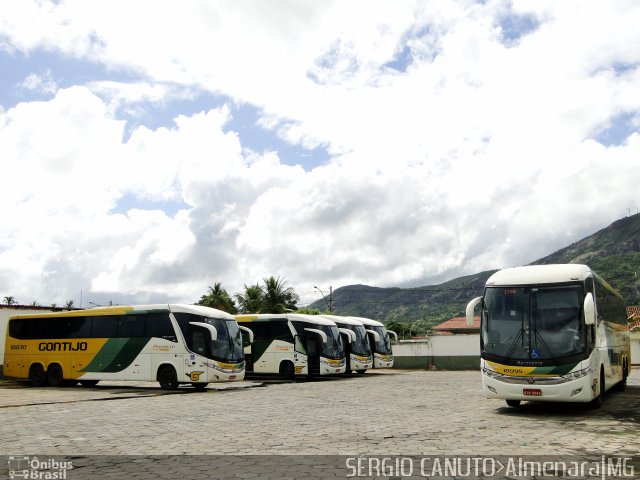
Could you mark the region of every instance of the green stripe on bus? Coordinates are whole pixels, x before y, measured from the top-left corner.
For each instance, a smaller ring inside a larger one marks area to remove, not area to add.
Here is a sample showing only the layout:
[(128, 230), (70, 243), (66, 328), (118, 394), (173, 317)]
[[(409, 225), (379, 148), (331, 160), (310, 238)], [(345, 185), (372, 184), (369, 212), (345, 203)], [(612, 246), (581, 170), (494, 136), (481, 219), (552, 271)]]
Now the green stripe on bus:
[(144, 347), (149, 341), (151, 337), (143, 337), (139, 338), (110, 338), (100, 350), (93, 359), (82, 371), (85, 372), (118, 372), (127, 368), (133, 361)]

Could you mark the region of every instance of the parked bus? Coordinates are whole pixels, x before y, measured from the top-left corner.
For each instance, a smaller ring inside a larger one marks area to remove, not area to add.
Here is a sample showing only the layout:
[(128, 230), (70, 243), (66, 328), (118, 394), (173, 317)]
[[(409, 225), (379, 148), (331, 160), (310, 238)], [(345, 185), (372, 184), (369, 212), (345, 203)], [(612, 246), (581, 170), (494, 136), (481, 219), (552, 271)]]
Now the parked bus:
[(254, 336), (253, 342), (245, 348), (245, 355), (247, 372), (270, 374), (278, 374), (288, 379), (303, 375), (312, 376), (344, 373), (346, 369), (345, 351), (341, 337), (335, 322), (319, 316), (296, 314), (256, 314), (252, 315), (236, 315), (238, 324), (251, 330)]
[(378, 321), (362, 317), (346, 317), (348, 318), (362, 322), (370, 338), (370, 343), (373, 356), (373, 368), (392, 368), (394, 360), (392, 349), (390, 336), (393, 336), (397, 343), (398, 338), (396, 333), (385, 328), (383, 323)]
[(346, 317), (329, 315), (324, 317), (335, 322), (342, 336), (345, 349), (346, 367), (346, 372), (356, 372), (362, 374), (373, 367), (373, 357), (369, 337), (363, 323), (361, 321)]
[(163, 389), (172, 390), (184, 383), (189, 383), (197, 389), (204, 389), (209, 382), (240, 380), (244, 379), (244, 360), (240, 330), (232, 315), (212, 308), (189, 305), (146, 305), (142, 306), (118, 306), (40, 314), (15, 315), (9, 319), (6, 340), (4, 374), (8, 377), (30, 379), (35, 386), (49, 385), (54, 387), (73, 382), (92, 387), (101, 380), (115, 380), (158, 381)]
[(584, 265), (570, 264), (566, 265), (545, 265), (518, 267), (498, 271), (487, 280), (484, 295), (473, 300), (468, 304), (466, 314), (468, 324), (472, 325), (475, 306), (481, 304), (481, 332), (480, 339), (482, 380), (484, 395), (488, 398), (505, 399), (509, 406), (516, 407), (524, 400), (591, 402), (595, 408), (602, 404), (604, 392), (612, 387), (625, 388), (630, 366), (630, 346), (628, 321), (623, 300), (620, 294), (588, 267)]

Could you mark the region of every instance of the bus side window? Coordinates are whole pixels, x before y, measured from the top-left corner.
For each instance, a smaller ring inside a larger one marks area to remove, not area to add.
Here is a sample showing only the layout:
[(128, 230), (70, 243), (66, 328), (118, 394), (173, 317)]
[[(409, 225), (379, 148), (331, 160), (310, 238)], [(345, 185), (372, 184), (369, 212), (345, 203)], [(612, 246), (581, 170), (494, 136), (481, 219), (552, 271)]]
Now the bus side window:
[(91, 326), (91, 322), (85, 317), (72, 317), (68, 319), (69, 329), (69, 338), (83, 338), (90, 337)]
[(281, 321), (273, 321), (270, 325), (270, 337), (275, 340), (281, 340), (289, 342), (293, 342), (293, 337), (290, 330), (286, 319)]
[(151, 313), (147, 315), (144, 336), (162, 338), (173, 342), (177, 342), (176, 335), (170, 318), (168, 312), (163, 312), (159, 313)]
[(91, 338), (112, 338), (117, 336), (117, 317), (107, 315), (101, 316), (86, 317), (91, 319), (92, 324), (91, 333)]
[(126, 315), (121, 317), (118, 321), (118, 337), (126, 338), (127, 337), (144, 337), (145, 319), (146, 315)]

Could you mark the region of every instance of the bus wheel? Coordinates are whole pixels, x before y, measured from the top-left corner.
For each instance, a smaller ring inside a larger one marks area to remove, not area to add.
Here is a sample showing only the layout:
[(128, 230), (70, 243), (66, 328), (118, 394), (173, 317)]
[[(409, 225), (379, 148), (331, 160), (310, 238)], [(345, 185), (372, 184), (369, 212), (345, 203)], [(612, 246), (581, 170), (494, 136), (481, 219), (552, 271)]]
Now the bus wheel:
[(33, 386), (40, 387), (47, 385), (47, 376), (43, 367), (41, 364), (35, 364), (31, 366), (29, 373), (29, 378), (33, 385)]
[(81, 386), (86, 387), (91, 387), (96, 386), (99, 382), (99, 380), (80, 380), (79, 382)]
[(179, 384), (177, 379), (177, 375), (175, 369), (171, 366), (166, 365), (160, 368), (158, 372), (157, 378), (163, 390), (174, 390), (178, 388)]
[(520, 406), (521, 402), (520, 400), (506, 400), (506, 402), (509, 407), (513, 407), (515, 408)]
[(356, 373), (360, 374), (364, 374), (368, 371), (366, 370), (356, 370)]
[(599, 386), (599, 392), (597, 396), (591, 401), (590, 406), (595, 409), (599, 408), (603, 405), (605, 386), (604, 382), (605, 382), (604, 372), (601, 368)]
[(191, 385), (198, 391), (204, 391), (208, 383), (192, 383)]
[(61, 367), (57, 364), (53, 364), (48, 367), (47, 373), (47, 381), (50, 387), (61, 387), (63, 384), (63, 372)]
[(295, 369), (294, 364), (288, 361), (283, 361), (280, 365), (279, 372), (280, 376), (288, 380), (293, 380), (295, 376)]
[(628, 369), (626, 360), (624, 360), (623, 365), (623, 376), (620, 382), (617, 383), (614, 387), (616, 391), (622, 392), (626, 390), (627, 385)]

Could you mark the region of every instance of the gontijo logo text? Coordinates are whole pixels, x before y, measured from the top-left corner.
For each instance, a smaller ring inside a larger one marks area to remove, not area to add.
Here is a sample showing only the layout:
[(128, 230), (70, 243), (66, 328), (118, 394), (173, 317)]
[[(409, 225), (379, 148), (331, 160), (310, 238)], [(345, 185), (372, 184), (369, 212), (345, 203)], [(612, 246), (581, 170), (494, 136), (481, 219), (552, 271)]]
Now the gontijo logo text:
[(88, 347), (87, 342), (81, 341), (74, 342), (41, 342), (38, 347), (39, 351), (86, 351)]

